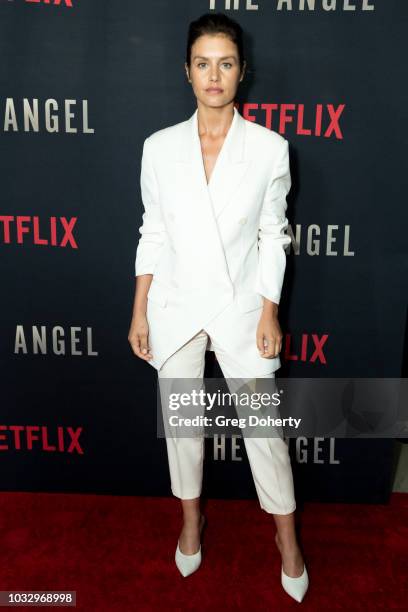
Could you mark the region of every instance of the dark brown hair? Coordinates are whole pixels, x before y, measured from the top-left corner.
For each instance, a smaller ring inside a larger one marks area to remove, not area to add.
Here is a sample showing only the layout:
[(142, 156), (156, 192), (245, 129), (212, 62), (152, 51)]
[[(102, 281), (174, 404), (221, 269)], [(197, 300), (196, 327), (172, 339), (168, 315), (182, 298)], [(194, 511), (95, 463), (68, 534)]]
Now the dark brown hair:
[(237, 47), (239, 59), (240, 69), (242, 71), (244, 59), (243, 31), (240, 25), (234, 20), (222, 13), (217, 13), (207, 13), (203, 15), (196, 20), (190, 23), (188, 33), (186, 57), (186, 63), (190, 68), (191, 58), (191, 49), (195, 41), (202, 35), (210, 35), (223, 34), (229, 37)]

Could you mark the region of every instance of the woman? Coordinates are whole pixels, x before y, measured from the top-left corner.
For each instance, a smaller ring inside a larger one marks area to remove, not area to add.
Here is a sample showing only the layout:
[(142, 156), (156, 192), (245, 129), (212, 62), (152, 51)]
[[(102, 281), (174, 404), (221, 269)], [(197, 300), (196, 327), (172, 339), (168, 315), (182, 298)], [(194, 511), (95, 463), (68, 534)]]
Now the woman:
[[(284, 247), (290, 240), (284, 231), (288, 223), (285, 215), (287, 194), (291, 185), (287, 141), (277, 133), (243, 119), (234, 106), (236, 91), (245, 74), (242, 28), (224, 14), (209, 13), (190, 24), (185, 69), (197, 100), (197, 109), (189, 119), (154, 133), (144, 143), (141, 174), (141, 191), (145, 209), (135, 261), (136, 289), (129, 341), (135, 354), (157, 369), (159, 381), (174, 378), (199, 379), (203, 378), (205, 349), (214, 350), (225, 379), (255, 377), (272, 378), (279, 367), (282, 335), (278, 320), (278, 308), (286, 262)], [(308, 575), (295, 534), (293, 481), (287, 441), (277, 438), (244, 439), (261, 508), (273, 515), (277, 527), (276, 544), (282, 556), (281, 580), (283, 588), (300, 602), (308, 587)], [(200, 510), (204, 444), (203, 437), (175, 439), (169, 436), (166, 441), (173, 494), (181, 499), (184, 520), (175, 555), (176, 565), (184, 576), (191, 574), (201, 564), (201, 533), (205, 519)]]

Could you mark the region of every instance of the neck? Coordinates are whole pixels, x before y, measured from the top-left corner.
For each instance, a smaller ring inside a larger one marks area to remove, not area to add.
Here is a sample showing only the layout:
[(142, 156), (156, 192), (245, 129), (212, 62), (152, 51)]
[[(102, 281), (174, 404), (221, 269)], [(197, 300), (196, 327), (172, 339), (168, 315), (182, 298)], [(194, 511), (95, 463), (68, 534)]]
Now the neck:
[(234, 115), (234, 105), (232, 103), (219, 108), (210, 107), (198, 104), (198, 112), (197, 116), (198, 124), (198, 129), (200, 136), (204, 135), (208, 135), (215, 138), (224, 135), (226, 135), (231, 125)]

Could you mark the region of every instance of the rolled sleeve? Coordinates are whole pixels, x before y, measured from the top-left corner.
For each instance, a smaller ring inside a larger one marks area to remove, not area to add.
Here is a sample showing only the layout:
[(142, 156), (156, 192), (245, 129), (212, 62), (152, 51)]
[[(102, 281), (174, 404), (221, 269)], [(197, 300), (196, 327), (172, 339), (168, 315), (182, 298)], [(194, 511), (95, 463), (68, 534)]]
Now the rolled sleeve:
[(160, 208), (159, 199), (159, 192), (157, 180), (152, 162), (151, 144), (148, 137), (144, 142), (141, 166), (140, 182), (142, 199), (144, 210), (142, 217), (143, 222), (139, 229), (141, 235), (137, 246), (135, 262), (135, 276), (147, 274), (153, 274), (161, 252), (166, 240), (166, 231)]
[(279, 156), (266, 191), (260, 217), (258, 239), (258, 245), (259, 255), (255, 291), (274, 303), (279, 304), (281, 295), (286, 265), (286, 257), (285, 246), (291, 242), (290, 236), (285, 231), (288, 225), (288, 220), (285, 215), (287, 208), (286, 197), (291, 187), (291, 181), (289, 157), (289, 142), (284, 139)]

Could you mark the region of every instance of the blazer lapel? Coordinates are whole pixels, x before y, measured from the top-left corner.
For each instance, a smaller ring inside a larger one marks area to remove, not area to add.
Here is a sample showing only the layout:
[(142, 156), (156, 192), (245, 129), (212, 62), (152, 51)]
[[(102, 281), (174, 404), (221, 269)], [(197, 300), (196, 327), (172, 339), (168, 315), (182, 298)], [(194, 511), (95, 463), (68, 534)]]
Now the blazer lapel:
[(198, 129), (198, 108), (188, 120), (183, 123), (179, 149), (176, 161), (183, 168), (184, 178), (193, 195), (197, 190), (209, 200), (215, 218), (218, 218), (221, 213), (233, 200), (234, 194), (238, 191), (251, 162), (248, 157), (245, 145), (246, 128), (244, 119), (234, 106), (234, 117), (212, 172), (208, 186), (206, 177)]

